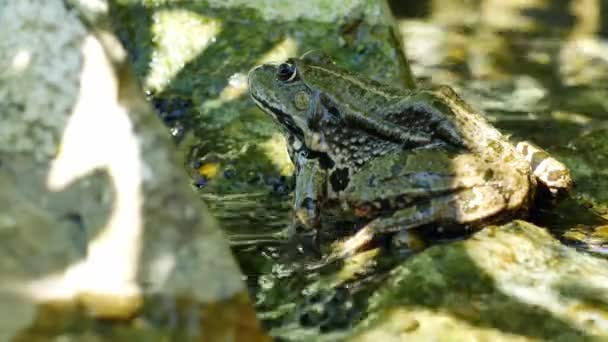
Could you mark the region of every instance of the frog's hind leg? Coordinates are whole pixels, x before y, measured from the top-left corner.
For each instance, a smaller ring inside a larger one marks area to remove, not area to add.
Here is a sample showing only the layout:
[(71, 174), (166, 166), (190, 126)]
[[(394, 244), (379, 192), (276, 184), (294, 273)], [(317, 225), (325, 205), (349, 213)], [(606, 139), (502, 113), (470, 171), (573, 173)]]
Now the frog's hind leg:
[(547, 188), (551, 194), (555, 195), (569, 192), (573, 184), (569, 169), (562, 163), (553, 157), (547, 152), (538, 146), (526, 141), (522, 141), (516, 144), (516, 150), (530, 163), (533, 173), (537, 180)]
[(361, 229), (353, 236), (342, 242), (334, 249), (333, 255), (338, 258), (343, 258), (353, 255), (371, 242), (375, 235), (400, 231), (434, 223), (445, 225), (479, 225), (493, 217), (511, 212), (514, 208), (509, 208), (508, 198), (495, 186), (487, 185), (466, 189), (453, 193), (433, 198), (422, 202), (418, 202), (397, 211), (391, 215), (374, 219)]

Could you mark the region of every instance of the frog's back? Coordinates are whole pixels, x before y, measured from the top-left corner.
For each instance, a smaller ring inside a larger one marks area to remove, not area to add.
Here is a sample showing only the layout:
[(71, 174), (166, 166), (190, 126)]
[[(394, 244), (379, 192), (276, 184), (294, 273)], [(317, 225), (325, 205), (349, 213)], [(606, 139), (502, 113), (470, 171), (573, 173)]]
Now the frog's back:
[(527, 141), (522, 141), (516, 144), (512, 143), (493, 126), (487, 122), (486, 118), (467, 104), (449, 87), (442, 86), (433, 91), (437, 96), (451, 108), (455, 125), (461, 133), (466, 145), (473, 151), (489, 158), (501, 160), (507, 165), (511, 165), (524, 174), (530, 174), (554, 194), (567, 192), (571, 189), (573, 182), (568, 168), (541, 148)]

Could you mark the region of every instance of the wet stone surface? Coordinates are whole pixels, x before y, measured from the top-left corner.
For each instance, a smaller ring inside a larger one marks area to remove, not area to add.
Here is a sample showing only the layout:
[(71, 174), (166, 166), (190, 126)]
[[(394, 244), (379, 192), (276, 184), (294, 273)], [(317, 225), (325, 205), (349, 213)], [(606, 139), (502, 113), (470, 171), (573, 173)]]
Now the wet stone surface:
[(74, 1), (68, 9), (65, 1), (52, 0), (43, 2), (3, 2), (0, 20), (4, 23), (0, 43), (0, 91), (2, 124), (0, 130), (0, 244), (0, 341), (156, 341), (177, 340), (268, 341), (268, 337), (261, 329), (240, 273), (223, 234), (206, 208), (188, 186), (188, 176), (179, 165), (175, 147), (167, 131), (146, 102), (120, 44), (107, 25), (108, 19), (103, 6), (91, 8)]

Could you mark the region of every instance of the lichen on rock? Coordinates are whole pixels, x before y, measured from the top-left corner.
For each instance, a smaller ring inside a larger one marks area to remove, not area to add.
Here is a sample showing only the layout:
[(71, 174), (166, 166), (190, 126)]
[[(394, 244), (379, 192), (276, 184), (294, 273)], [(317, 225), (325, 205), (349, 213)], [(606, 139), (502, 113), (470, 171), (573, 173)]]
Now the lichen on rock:
[(2, 25), (0, 32), (0, 88), (1, 120), (12, 124), (0, 124), (0, 152), (34, 152), (37, 158), (50, 158), (58, 151), (60, 130), (65, 124), (74, 104), (79, 86), (79, 74), (73, 70), (80, 70), (82, 62), (82, 54), (79, 48), (86, 34), (85, 28), (74, 11), (67, 11), (52, 2), (18, 1), (3, 0), (1, 4), (0, 21)]
[[(105, 25), (108, 13), (81, 13), (78, 4), (69, 10), (63, 0), (51, 0), (43, 2), (25, 1), (2, 4), (1, 57), (1, 66), (8, 66), (0, 77), (0, 101), (10, 109), (2, 111), (2, 125), (0, 129), (0, 205), (0, 257), (0, 340), (28, 341), (61, 338), (79, 340), (91, 338), (125, 339), (125, 333), (133, 339), (188, 338), (204, 339), (225, 336), (236, 338), (245, 334), (255, 340), (267, 340), (258, 325), (237, 266), (216, 223), (188, 185), (187, 174), (181, 169), (171, 138), (146, 101), (126, 59), (126, 54), (114, 34)], [(98, 319), (111, 319), (111, 324), (99, 330)], [(157, 317), (171, 317), (170, 323)], [(89, 14), (90, 22), (81, 22)]]

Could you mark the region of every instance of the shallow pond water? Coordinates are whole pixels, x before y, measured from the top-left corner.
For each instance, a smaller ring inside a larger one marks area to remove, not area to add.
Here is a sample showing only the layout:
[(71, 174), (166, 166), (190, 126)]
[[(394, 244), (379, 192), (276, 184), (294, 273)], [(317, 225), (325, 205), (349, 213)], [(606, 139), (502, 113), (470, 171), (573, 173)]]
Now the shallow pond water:
[[(380, 241), (378, 246), (346, 261), (329, 264), (320, 261), (324, 246), (319, 249), (311, 236), (291, 238), (288, 230), (293, 187), (293, 169), (284, 150), (284, 142), (271, 121), (247, 100), (244, 86), (247, 69), (264, 60), (263, 55), (277, 45), (281, 47), (275, 57), (280, 58), (314, 48), (326, 50), (347, 67), (380, 80), (406, 87), (407, 74), (387, 39), (393, 32), (384, 25), (362, 23), (357, 13), (339, 20), (338, 24), (301, 19), (297, 21), (260, 20), (252, 9), (209, 9), (201, 4), (184, 7), (203, 16), (199, 25), (214, 27), (214, 20), (222, 19), (225, 30), (213, 37), (212, 44), (192, 62), (183, 66), (167, 85), (158, 90), (153, 78), (148, 77), (149, 96), (179, 144), (184, 148), (185, 165), (192, 177), (192, 183), (226, 231), (257, 306), (259, 317), (275, 336), (295, 340), (322, 338), (329, 340), (345, 336), (344, 328), (356, 325), (362, 318), (369, 296), (383, 283), (391, 269), (417, 251), (392, 250)], [(395, 26), (418, 84), (449, 84), (474, 107), (484, 112), (492, 123), (515, 139), (526, 139), (540, 145), (571, 168), (576, 185), (572, 194), (563, 201), (536, 207), (531, 214), (530, 221), (546, 228), (563, 243), (597, 255), (607, 255), (608, 245), (608, 83), (608, 5), (600, 0), (527, 2), (490, 0), (482, 1), (436, 1), (417, 1), (415, 6), (398, 1), (390, 2), (396, 21)], [(149, 76), (151, 53), (145, 46), (136, 46), (141, 36), (154, 34), (118, 24), (141, 77)], [(151, 11), (152, 6), (117, 10), (134, 23), (143, 21), (151, 27), (164, 19)], [(449, 236), (424, 232), (420, 238), (420, 248), (463, 239), (465, 235)], [(353, 229), (336, 223), (336, 230), (327, 239), (351, 234)], [(340, 37), (335, 41), (318, 39), (324, 35)], [(250, 50), (249, 54), (238, 53), (241, 45)], [(256, 39), (256, 35), (271, 35), (264, 39)]]

